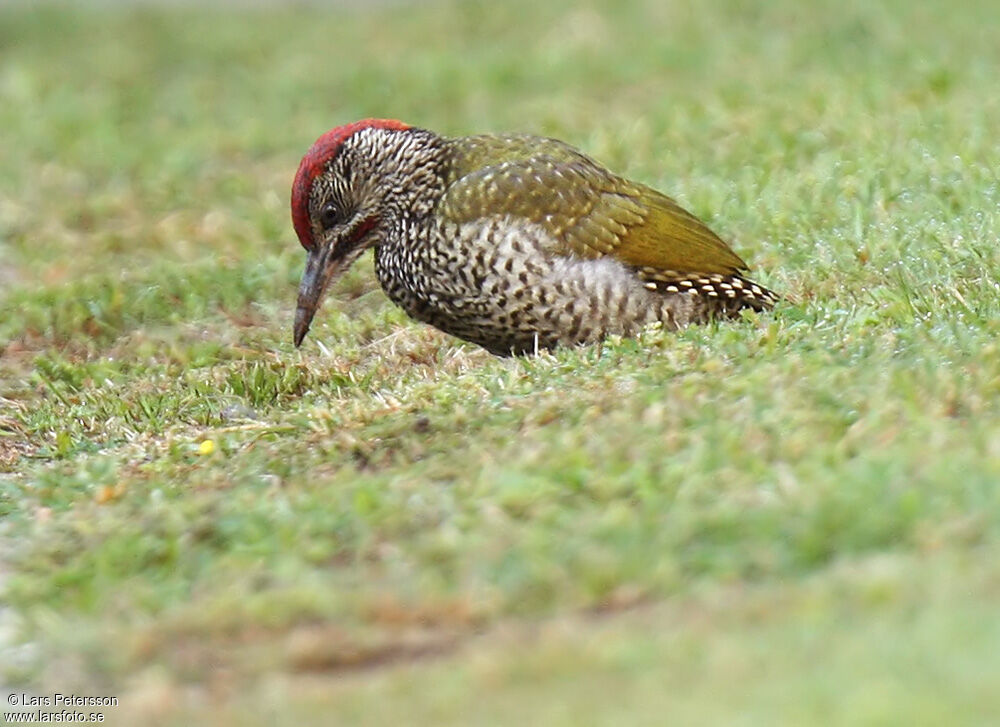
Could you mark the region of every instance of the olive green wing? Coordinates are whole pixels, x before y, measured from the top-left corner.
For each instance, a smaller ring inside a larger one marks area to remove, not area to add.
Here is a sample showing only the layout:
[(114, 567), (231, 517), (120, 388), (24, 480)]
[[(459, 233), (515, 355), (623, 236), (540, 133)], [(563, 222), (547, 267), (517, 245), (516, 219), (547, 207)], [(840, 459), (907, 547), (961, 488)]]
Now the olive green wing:
[[(554, 254), (575, 255), (585, 258), (613, 257), (656, 278), (682, 277), (691, 273), (730, 275), (746, 268), (745, 263), (703, 223), (666, 196), (650, 188), (615, 176), (572, 148), (550, 140), (540, 140), (555, 147), (539, 149), (520, 142), (514, 149), (491, 149), (475, 158), (464, 158), (437, 209), (443, 217), (461, 224), (503, 214), (531, 221), (551, 233)], [(476, 166), (479, 161), (489, 162), (484, 166)]]

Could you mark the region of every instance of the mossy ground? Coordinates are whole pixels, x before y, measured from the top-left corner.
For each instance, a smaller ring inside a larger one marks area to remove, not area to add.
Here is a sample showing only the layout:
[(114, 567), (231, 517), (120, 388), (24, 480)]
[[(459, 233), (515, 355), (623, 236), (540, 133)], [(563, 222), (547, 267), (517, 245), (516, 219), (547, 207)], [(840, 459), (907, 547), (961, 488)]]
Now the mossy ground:
[[(988, 724), (1000, 708), (994, 675), (1000, 672), (1000, 292), (997, 8), (993, 2), (708, 2), (433, 2), (237, 8), (17, 5), (0, 9), (0, 523), (6, 679), (20, 689), (117, 693), (123, 705), (107, 715), (124, 723), (295, 724), (341, 717), (344, 723), (737, 724)], [(763, 282), (791, 299), (769, 315), (532, 358), (502, 360), (408, 320), (382, 296), (366, 261), (336, 287), (301, 351), (290, 346), (291, 313), (303, 257), (288, 222), (287, 191), (300, 155), (324, 129), (363, 116), (392, 116), (448, 134), (525, 130), (563, 138), (614, 168), (674, 195), (733, 243)]]

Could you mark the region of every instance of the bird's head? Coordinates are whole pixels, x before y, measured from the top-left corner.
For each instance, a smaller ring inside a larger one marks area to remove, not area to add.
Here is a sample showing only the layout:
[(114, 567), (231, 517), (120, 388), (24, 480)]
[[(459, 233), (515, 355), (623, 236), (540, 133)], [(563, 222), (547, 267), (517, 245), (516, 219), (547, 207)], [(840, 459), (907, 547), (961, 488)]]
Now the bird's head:
[(329, 285), (369, 248), (379, 245), (387, 231), (386, 227), (399, 203), (391, 194), (400, 188), (401, 163), (415, 156), (415, 151), (426, 144), (421, 132), (399, 121), (368, 119), (334, 128), (319, 137), (302, 159), (292, 186), (291, 199), (292, 222), (300, 242), (309, 255), (300, 285), (294, 327), (294, 344), (300, 345)]

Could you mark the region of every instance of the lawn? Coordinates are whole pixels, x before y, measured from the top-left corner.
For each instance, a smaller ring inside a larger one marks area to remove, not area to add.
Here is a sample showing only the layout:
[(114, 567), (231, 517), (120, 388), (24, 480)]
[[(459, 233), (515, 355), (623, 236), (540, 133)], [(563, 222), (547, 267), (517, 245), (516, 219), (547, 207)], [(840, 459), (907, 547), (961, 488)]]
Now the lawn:
[[(991, 0), (578, 2), (416, 2), (159, 6), (6, 4), (0, 14), (0, 681), (18, 692), (118, 696), (106, 718), (120, 724), (544, 724), (993, 724), (1000, 705), (1000, 188), (998, 6)], [(367, 116), (394, 117), (447, 134), (525, 131), (562, 138), (615, 169), (675, 196), (734, 245), (760, 282), (788, 297), (773, 313), (530, 358), (500, 359), (410, 320), (383, 297), (366, 258), (333, 290), (302, 349), (290, 345), (296, 285), (305, 259), (289, 223), (288, 190), (301, 154), (328, 127)]]

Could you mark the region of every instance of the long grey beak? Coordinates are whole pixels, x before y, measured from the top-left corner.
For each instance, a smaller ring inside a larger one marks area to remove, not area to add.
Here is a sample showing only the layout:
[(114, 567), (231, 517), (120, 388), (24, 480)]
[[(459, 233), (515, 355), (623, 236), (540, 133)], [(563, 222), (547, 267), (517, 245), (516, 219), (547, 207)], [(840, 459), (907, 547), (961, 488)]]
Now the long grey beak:
[(315, 310), (298, 307), (296, 311), (294, 326), (294, 333), (293, 338), (295, 347), (300, 347), (309, 329)]
[(309, 330), (311, 322), (318, 308), (330, 276), (324, 274), (324, 256), (318, 248), (309, 253), (305, 270), (300, 283), (296, 313), (295, 314), (293, 340), (296, 347), (300, 346)]

